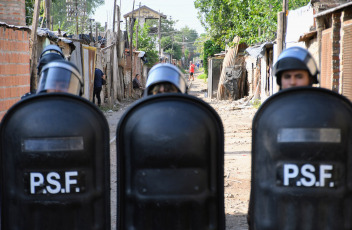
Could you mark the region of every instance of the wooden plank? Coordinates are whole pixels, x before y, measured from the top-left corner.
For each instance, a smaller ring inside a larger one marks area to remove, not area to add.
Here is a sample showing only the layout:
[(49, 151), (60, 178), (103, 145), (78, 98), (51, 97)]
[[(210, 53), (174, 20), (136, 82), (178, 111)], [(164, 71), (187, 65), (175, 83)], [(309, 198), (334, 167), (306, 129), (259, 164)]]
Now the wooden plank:
[(277, 56), (278, 58), (282, 51), (284, 46), (283, 47), (284, 37), (284, 26), (283, 28), (284, 20), (284, 12), (280, 12), (278, 13), (277, 22)]
[(36, 91), (37, 87), (37, 68), (36, 70), (37, 62), (37, 31), (39, 14), (40, 6), (40, 0), (35, 0), (34, 10), (32, 24), (31, 36), (30, 45), (30, 76), (30, 91), (32, 92)]

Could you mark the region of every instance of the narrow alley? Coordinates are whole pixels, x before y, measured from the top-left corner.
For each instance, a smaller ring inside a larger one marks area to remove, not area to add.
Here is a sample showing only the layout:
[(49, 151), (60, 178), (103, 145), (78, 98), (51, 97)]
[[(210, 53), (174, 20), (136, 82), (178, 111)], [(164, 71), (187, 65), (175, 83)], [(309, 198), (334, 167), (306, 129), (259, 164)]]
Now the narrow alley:
[[(214, 99), (210, 99), (206, 97), (207, 84), (201, 79), (195, 78), (194, 81), (189, 82), (190, 86), (189, 94), (197, 97), (205, 101), (213, 107), (221, 117), (225, 132), (225, 171), (224, 169), (225, 197), (226, 230), (244, 230), (248, 229), (246, 216), (248, 209), (248, 205), (250, 189), (251, 165), (251, 132), (252, 120), (257, 110), (249, 103), (247, 98), (236, 101), (221, 101)], [(104, 113), (108, 121), (110, 129), (111, 145), (111, 178), (112, 188), (116, 188), (115, 184), (117, 183), (116, 176), (116, 144), (115, 140), (117, 124), (119, 120), (128, 107), (134, 102), (132, 101), (125, 101), (119, 105), (120, 107), (115, 111), (109, 110)], [(114, 230), (116, 226), (116, 202), (113, 202), (117, 192), (113, 190), (111, 194), (112, 202), (111, 212), (112, 214), (112, 229)]]

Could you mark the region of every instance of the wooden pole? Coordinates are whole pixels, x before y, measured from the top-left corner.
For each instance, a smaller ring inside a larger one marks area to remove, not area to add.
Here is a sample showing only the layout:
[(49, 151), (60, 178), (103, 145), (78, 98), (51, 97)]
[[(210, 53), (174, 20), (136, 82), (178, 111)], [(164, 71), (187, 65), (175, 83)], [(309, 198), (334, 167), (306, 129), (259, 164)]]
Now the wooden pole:
[(98, 40), (99, 38), (98, 33), (98, 29), (97, 22), (95, 22), (95, 31), (96, 35), (95, 33), (96, 37), (95, 35), (96, 39), (96, 47), (98, 47)]
[[(120, 20), (120, 7), (118, 6), (116, 7), (117, 11), (117, 27), (116, 46), (117, 56), (116, 64), (119, 69), (119, 65), (120, 49), (120, 25), (121, 27)], [(124, 98), (125, 93), (124, 80), (123, 75), (120, 76), (120, 73), (118, 68), (117, 75), (118, 79), (116, 80), (119, 82), (119, 86), (120, 86), (117, 90), (117, 97), (120, 101), (121, 100)], [(121, 6), (121, 1), (120, 4)]]
[(51, 11), (50, 13), (51, 4), (51, 0), (45, 0), (45, 10), (46, 24), (46, 28), (50, 29), (50, 25), (51, 23), (50, 24), (51, 16), (50, 18)]
[(282, 28), (283, 32), (283, 36), (282, 49), (284, 50), (286, 47), (286, 39), (287, 23), (287, 15), (289, 3), (288, 0), (283, 0), (283, 13), (284, 11), (283, 18), (283, 26), (282, 24), (283, 30)]
[(283, 0), (283, 10), (285, 13), (288, 9), (288, 7), (289, 3), (288, 0)]
[(34, 10), (32, 24), (31, 36), (30, 57), (31, 57), (30, 62), (30, 74), (31, 72), (30, 81), (30, 91), (33, 92), (37, 89), (37, 75), (36, 70), (37, 60), (37, 32), (38, 22), (40, 7), (40, 0), (35, 0)]
[(159, 59), (161, 56), (161, 19), (160, 10), (159, 12), (159, 26), (158, 30), (159, 44)]
[(140, 19), (140, 15), (141, 1), (139, 4), (139, 14), (137, 26), (136, 33), (136, 50), (138, 50), (138, 37), (139, 27)]
[(278, 13), (277, 22), (277, 58), (280, 55), (283, 49), (284, 35), (283, 29), (284, 19), (284, 12), (280, 12)]
[(116, 9), (116, 0), (114, 0), (114, 4), (113, 19), (113, 32), (115, 32), (115, 27), (116, 19), (115, 21)]
[(130, 80), (129, 95), (131, 98), (132, 94), (132, 89), (133, 73), (133, 29), (134, 25), (133, 20), (135, 1), (135, 0), (133, 1), (133, 5), (132, 14), (130, 20), (130, 32), (131, 30), (130, 34), (131, 38), (130, 39), (130, 47), (131, 69), (131, 75)]
[(79, 35), (78, 20), (78, 2), (76, 2), (76, 34)]

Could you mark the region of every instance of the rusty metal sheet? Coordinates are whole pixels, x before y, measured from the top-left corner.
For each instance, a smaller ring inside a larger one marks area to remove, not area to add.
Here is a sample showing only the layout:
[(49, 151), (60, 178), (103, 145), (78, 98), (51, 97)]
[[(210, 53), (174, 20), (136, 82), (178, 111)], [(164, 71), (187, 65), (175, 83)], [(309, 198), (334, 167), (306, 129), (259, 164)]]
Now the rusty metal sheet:
[(88, 46), (82, 45), (83, 55), (82, 57), (83, 61), (83, 68), (84, 88), (84, 98), (85, 98), (91, 101), (93, 97), (94, 81), (95, 66), (96, 58), (96, 49), (97, 48)]

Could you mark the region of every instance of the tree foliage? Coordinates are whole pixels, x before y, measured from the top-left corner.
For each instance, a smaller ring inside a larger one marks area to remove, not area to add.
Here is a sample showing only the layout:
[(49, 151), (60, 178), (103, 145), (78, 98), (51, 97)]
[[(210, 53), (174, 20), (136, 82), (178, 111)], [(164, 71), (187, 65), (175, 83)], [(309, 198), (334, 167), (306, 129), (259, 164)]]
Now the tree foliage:
[[(242, 41), (250, 45), (257, 43), (275, 39), (277, 27), (277, 12), (282, 11), (282, 1), (274, 0), (195, 0), (194, 4), (198, 12), (198, 16), (209, 35), (216, 44), (224, 48), (226, 44), (232, 41), (233, 37), (237, 36), (241, 37)], [(306, 5), (310, 0), (289, 0), (289, 9), (294, 9)]]
[[(191, 58), (195, 55), (195, 47), (193, 43), (198, 37), (197, 31), (186, 26), (178, 30), (174, 27), (177, 22), (178, 21), (170, 19), (162, 19), (161, 24), (161, 47), (165, 53), (171, 54), (173, 59), (181, 60), (182, 58), (187, 59), (186, 57)], [(152, 19), (145, 22), (152, 28), (158, 28), (158, 19)], [(185, 50), (189, 50), (189, 54), (185, 55)]]
[(204, 51), (203, 64), (206, 76), (207, 74), (208, 76), (208, 57), (210, 57), (217, 53), (221, 52), (221, 47), (213, 42), (212, 40), (209, 40), (204, 43)]
[[(148, 24), (144, 24), (143, 28), (138, 28), (138, 50), (140, 51), (144, 51), (146, 53), (145, 56), (147, 61), (146, 64), (148, 67), (152, 67), (154, 64), (158, 62), (158, 52), (155, 47), (156, 41), (156, 35), (149, 35), (150, 27)], [(135, 47), (136, 45), (136, 35), (137, 33), (133, 33), (134, 37), (133, 41)], [(134, 27), (134, 31), (136, 31), (137, 29), (137, 25), (138, 21), (137, 20)]]
[[(66, 10), (66, 0), (52, 0), (50, 13), (53, 18), (54, 29), (60, 28), (61, 30), (70, 32), (75, 33), (76, 29), (76, 23), (67, 21), (68, 18)], [(87, 33), (90, 24), (87, 20), (91, 14), (92, 16), (96, 8), (104, 3), (104, 0), (86, 0), (85, 18), (84, 16), (79, 22), (79, 27), (80, 33)], [(35, 0), (25, 0), (26, 16), (26, 24), (31, 26), (34, 10), (34, 6)], [(41, 8), (40, 9), (40, 13), (41, 17), (44, 17), (44, 0), (42, 0)]]

